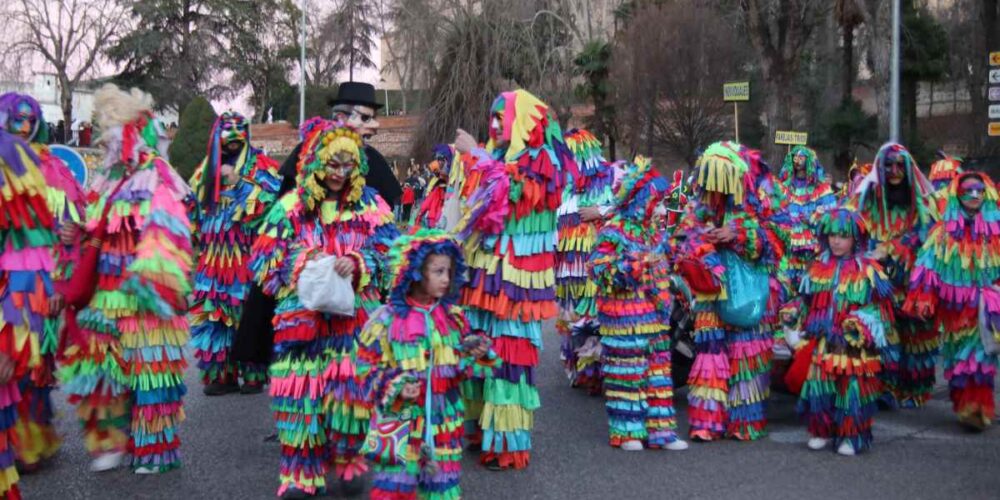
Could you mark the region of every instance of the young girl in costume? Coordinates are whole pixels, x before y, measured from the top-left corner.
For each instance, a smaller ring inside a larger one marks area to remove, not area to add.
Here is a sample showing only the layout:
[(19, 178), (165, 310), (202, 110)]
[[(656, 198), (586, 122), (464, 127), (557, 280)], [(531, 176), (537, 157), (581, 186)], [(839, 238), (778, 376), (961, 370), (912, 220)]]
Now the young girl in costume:
[[(253, 276), (249, 268), (250, 250), (265, 215), (276, 200), (281, 183), (276, 162), (251, 145), (248, 122), (239, 113), (225, 112), (215, 121), (210, 136), (208, 154), (190, 179), (194, 190), (189, 214), (195, 227), (194, 236), (199, 248), (199, 259), (194, 279), (194, 298), (189, 312), (192, 340), (206, 395), (213, 396), (235, 392), (260, 393), (266, 377), (265, 366), (233, 362), (230, 354), (245, 299)], [(242, 390), (239, 385), (241, 375), (244, 381)]]
[(930, 397), (935, 381), (935, 361), (938, 349), (939, 333), (929, 322), (907, 313), (901, 309), (906, 298), (916, 254), (922, 245), (937, 216), (931, 185), (919, 169), (910, 153), (901, 144), (889, 143), (880, 148), (871, 171), (860, 183), (851, 205), (856, 206), (867, 224), (871, 236), (869, 244), (870, 254), (883, 264), (895, 290), (894, 328), (887, 332), (887, 344), (882, 353), (883, 370), (882, 374), (884, 394), (881, 404), (890, 407), (916, 408), (923, 405)]
[(989, 176), (978, 172), (965, 172), (954, 178), (945, 192), (945, 208), (940, 222), (935, 225), (917, 256), (904, 309), (908, 314), (934, 320), (935, 330), (943, 332), (941, 352), (954, 410), (963, 425), (974, 430), (982, 430), (991, 425), (995, 417), (994, 382), (997, 370), (997, 332), (995, 320), (1000, 310), (1000, 291), (997, 287), (1000, 276), (1000, 216), (997, 190)]
[(588, 130), (574, 129), (565, 134), (566, 145), (573, 154), (580, 172), (578, 182), (568, 181), (558, 213), (559, 240), (557, 256), (556, 293), (560, 311), (556, 324), (557, 331), (562, 337), (562, 360), (572, 386), (585, 388), (592, 394), (600, 394), (600, 341), (595, 298), (596, 284), (588, 278), (586, 265), (597, 238), (597, 230), (607, 214), (613, 208), (614, 194), (611, 188), (614, 180), (613, 168), (603, 159), (600, 142)]
[[(781, 246), (772, 226), (765, 216), (769, 210), (761, 196), (757, 181), (743, 157), (738, 144), (722, 142), (708, 147), (697, 163), (695, 206), (680, 226), (687, 236), (678, 252), (679, 266), (702, 270), (703, 279), (695, 280), (689, 275), (685, 276), (695, 292), (694, 321), (695, 360), (688, 378), (690, 434), (692, 438), (707, 441), (728, 437), (744, 440), (755, 440), (766, 434), (766, 403), (769, 396), (773, 327), (766, 317), (753, 326), (740, 326), (725, 322), (718, 313), (718, 306), (730, 294), (745, 291), (727, 288), (721, 277), (725, 272), (720, 253), (727, 250), (745, 267), (760, 275), (773, 275), (781, 256)], [(770, 303), (770, 290), (756, 296), (757, 304), (762, 299)]]
[(96, 121), (103, 132), (100, 140), (105, 152), (104, 167), (91, 184), (87, 233), (106, 233), (98, 242), (100, 254), (95, 269), (74, 268), (74, 273), (93, 273), (96, 287), (87, 305), (74, 313), (81, 332), (67, 349), (60, 375), (63, 390), (77, 406), (77, 414), (83, 426), (86, 445), (94, 458), (90, 469), (101, 472), (118, 466), (127, 450), (132, 453), (132, 467), (135, 473), (160, 473), (180, 466), (178, 424), (185, 419), (181, 400), (186, 390), (183, 379), (186, 363), (182, 349), (188, 340), (187, 305), (192, 254), (189, 225), (184, 201), (190, 193), (186, 183), (156, 151), (156, 127), (149, 98), (136, 89), (127, 93), (108, 83), (95, 94)]
[(557, 310), (555, 299), (555, 257), (557, 242), (556, 211), (560, 205), (566, 169), (575, 169), (575, 163), (563, 142), (561, 129), (543, 102), (523, 89), (501, 94), (491, 109), (490, 141), (486, 151), (477, 149), (472, 137), (461, 132), (456, 139), (456, 148), (463, 153), (475, 151), (483, 170), (478, 185), (480, 189), (469, 198), (470, 210), (458, 229), (461, 240), (465, 241), (470, 269), (470, 283), (463, 289), (462, 299), (472, 329), (490, 336), (503, 365), (484, 380), (472, 382), (467, 418), (479, 420), (470, 430), (475, 440), (481, 435), (483, 452), (480, 459), (488, 467), (494, 469), (525, 468), (529, 464), (534, 411), (540, 404), (535, 378), (544, 321), (555, 317)]
[[(484, 336), (471, 335), (461, 307), (456, 304), (466, 271), (461, 249), (456, 242), (443, 231), (422, 229), (412, 235), (399, 238), (390, 252), (392, 287), (387, 304), (374, 313), (360, 335), (359, 373), (367, 376), (372, 398), (379, 413), (410, 414), (411, 420), (405, 463), (396, 465), (375, 464), (371, 499), (457, 499), (461, 497), (460, 480), (464, 411), (459, 387), (466, 369), (488, 354), (488, 341)], [(424, 414), (429, 397), (431, 416)], [(427, 437), (433, 440), (433, 447), (424, 446)]]
[(817, 237), (822, 252), (804, 274), (800, 291), (808, 311), (805, 321), (805, 337), (816, 341), (806, 380), (800, 393), (797, 410), (807, 423), (811, 437), (807, 446), (814, 450), (824, 449), (833, 440), (833, 448), (843, 455), (853, 455), (869, 448), (872, 440), (872, 422), (880, 392), (879, 374), (881, 367), (879, 352), (885, 343), (885, 331), (892, 327), (892, 287), (878, 262), (865, 255), (868, 235), (865, 223), (853, 208), (837, 208), (824, 213), (817, 226)]
[[(281, 448), (279, 497), (300, 498), (321, 495), (326, 491), (326, 472), (332, 462), (337, 476), (349, 490), (360, 490), (359, 476), (365, 470), (357, 454), (366, 432), (372, 403), (358, 381), (355, 367), (356, 339), (369, 314), (379, 306), (379, 290), (384, 274), (384, 255), (398, 234), (391, 209), (363, 179), (368, 167), (360, 134), (340, 123), (317, 120), (304, 130), (307, 137), (298, 159), (297, 189), (284, 195), (267, 215), (253, 250), (251, 266), (265, 293), (276, 298), (274, 358), (270, 367), (270, 395)], [(355, 295), (354, 316), (334, 315), (305, 308), (298, 294), (298, 280), (308, 262), (330, 255), (337, 257), (333, 270), (353, 283)]]
[(3, 312), (0, 334), (5, 340), (0, 343), (0, 498), (19, 500), (18, 474), (14, 466), (16, 451), (14, 446), (18, 438), (14, 428), (19, 418), (18, 404), (21, 399), (19, 383), (41, 364), (39, 341), (43, 336), (45, 319), (50, 315), (50, 303), (57, 308), (56, 294), (50, 275), (53, 269), (52, 247), (57, 244), (53, 219), (45, 200), (46, 184), (39, 167), (41, 160), (24, 140), (0, 130), (0, 209), (4, 215), (0, 223), (0, 237), (4, 243), (0, 251), (0, 306)]
[[(81, 187), (66, 166), (48, 149), (48, 130), (39, 103), (29, 95), (10, 93), (0, 96), (0, 127), (28, 142), (40, 159), (39, 168), (47, 186), (45, 198), (61, 241), (52, 247), (55, 265), (51, 278), (57, 282), (68, 277), (79, 247), (78, 235), (85, 209), (85, 198)], [(53, 420), (54, 414), (50, 394), (55, 385), (55, 362), (58, 355), (59, 333), (61, 326), (61, 309), (54, 309), (45, 323), (44, 333), (40, 338), (41, 363), (19, 381), (22, 398), (18, 406), (17, 445), (19, 468), (24, 472), (34, 471), (41, 465), (41, 461), (51, 457), (58, 451), (61, 441), (55, 429)]]
[(611, 445), (631, 452), (645, 448), (687, 449), (687, 443), (677, 437), (671, 373), (671, 339), (669, 328), (671, 301), (667, 293), (661, 294), (657, 280), (667, 265), (665, 258), (657, 249), (661, 236), (657, 220), (667, 215), (663, 202), (670, 186), (645, 158), (636, 158), (635, 167), (624, 180), (620, 188), (615, 216), (599, 231), (589, 263), (590, 276), (596, 286), (598, 316), (601, 326), (602, 366)]

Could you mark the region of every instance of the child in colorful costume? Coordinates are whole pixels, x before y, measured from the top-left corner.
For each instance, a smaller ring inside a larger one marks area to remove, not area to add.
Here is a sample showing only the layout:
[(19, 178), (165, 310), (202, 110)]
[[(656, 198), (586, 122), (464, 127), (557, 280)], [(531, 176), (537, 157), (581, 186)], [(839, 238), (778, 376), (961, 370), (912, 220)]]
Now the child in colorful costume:
[(870, 173), (861, 181), (851, 205), (857, 207), (864, 218), (871, 234), (869, 248), (874, 258), (882, 263), (895, 288), (894, 328), (887, 333), (887, 347), (882, 351), (884, 396), (880, 403), (888, 407), (916, 408), (924, 404), (930, 397), (935, 381), (935, 359), (938, 348), (938, 332), (931, 324), (901, 310), (910, 282), (910, 277), (916, 256), (936, 218), (932, 186), (918, 168), (910, 153), (902, 145), (890, 143), (880, 148)]
[(93, 273), (96, 287), (86, 307), (74, 312), (80, 331), (66, 351), (64, 365), (59, 373), (63, 389), (77, 408), (88, 449), (95, 458), (90, 466), (95, 472), (117, 468), (127, 450), (132, 454), (132, 469), (137, 473), (160, 473), (180, 466), (178, 424), (185, 419), (181, 400), (186, 391), (182, 376), (187, 365), (182, 350), (188, 339), (187, 306), (192, 253), (189, 225), (184, 201), (191, 194), (186, 183), (156, 151), (157, 136), (150, 99), (135, 88), (129, 94), (108, 83), (95, 94), (96, 120), (103, 132), (101, 142), (105, 150), (104, 166), (91, 184), (87, 230), (89, 234), (106, 233), (98, 242), (100, 254), (95, 269), (74, 268), (74, 273)]
[(893, 288), (879, 263), (865, 255), (868, 234), (865, 223), (853, 207), (832, 209), (822, 214), (817, 227), (817, 238), (822, 251), (803, 276), (800, 290), (808, 311), (805, 321), (805, 336), (816, 342), (806, 380), (801, 391), (797, 407), (799, 413), (807, 422), (810, 435), (809, 448), (815, 450), (825, 449), (832, 438), (834, 450), (843, 455), (853, 455), (869, 448), (872, 440), (872, 423), (881, 391), (879, 377), (881, 366), (879, 353), (886, 341), (885, 331), (892, 327), (893, 313), (892, 297)]
[[(737, 144), (724, 142), (711, 145), (700, 158), (697, 165), (695, 206), (682, 223), (681, 230), (688, 235), (678, 251), (678, 268), (695, 293), (694, 322), (695, 360), (688, 378), (690, 434), (693, 439), (709, 441), (727, 436), (742, 440), (755, 440), (765, 435), (766, 420), (765, 409), (768, 397), (773, 330), (768, 321), (763, 321), (752, 327), (741, 327), (723, 322), (718, 313), (719, 304), (735, 291), (727, 289), (721, 277), (725, 271), (720, 254), (724, 250), (731, 252), (747, 267), (761, 274), (773, 275), (781, 256), (781, 243), (765, 214), (769, 212), (755, 179)], [(704, 279), (696, 280), (683, 269), (700, 269)], [(759, 299), (770, 301), (766, 292)]]
[(945, 192), (946, 207), (941, 219), (930, 232), (918, 254), (910, 279), (909, 291), (903, 310), (914, 316), (933, 319), (937, 331), (943, 332), (942, 356), (945, 377), (948, 381), (953, 408), (962, 424), (969, 428), (980, 431), (991, 425), (995, 417), (994, 382), (997, 371), (997, 339), (994, 320), (1000, 311), (1000, 290), (996, 287), (1000, 279), (1000, 216), (996, 187), (986, 173), (966, 172), (955, 177)]
[(814, 151), (804, 146), (794, 146), (786, 157), (779, 176), (785, 192), (789, 222), (789, 244), (782, 267), (793, 289), (798, 290), (802, 275), (819, 252), (819, 245), (812, 228), (814, 223), (823, 212), (834, 207), (837, 200)]
[[(0, 96), (0, 127), (30, 143), (40, 162), (38, 166), (48, 186), (45, 196), (49, 210), (54, 219), (55, 228), (61, 235), (61, 243), (53, 246), (55, 266), (51, 278), (57, 282), (68, 277), (78, 249), (77, 227), (81, 225), (85, 209), (85, 198), (81, 187), (68, 169), (48, 148), (48, 130), (38, 102), (29, 95), (9, 93)], [(41, 363), (20, 381), (22, 399), (18, 406), (19, 417), (17, 425), (19, 466), (23, 472), (36, 470), (43, 459), (49, 458), (57, 452), (61, 442), (53, 424), (54, 414), (50, 394), (55, 385), (55, 362), (58, 352), (61, 310), (52, 309), (53, 314), (46, 320), (44, 334), (40, 339)]]
[[(194, 298), (189, 314), (192, 331), (192, 340), (206, 395), (213, 396), (235, 392), (260, 393), (266, 379), (265, 366), (236, 362), (231, 359), (230, 352), (243, 307), (253, 276), (249, 268), (250, 250), (264, 217), (276, 200), (281, 183), (277, 163), (250, 144), (249, 124), (241, 114), (226, 111), (217, 119), (211, 132), (207, 156), (195, 171), (191, 181), (195, 194), (190, 201), (189, 214), (195, 227), (194, 236), (200, 250), (194, 282)], [(243, 389), (239, 385), (240, 375), (244, 380)]]
[(491, 108), (490, 140), (485, 151), (477, 148), (471, 136), (459, 133), (455, 147), (463, 153), (475, 151), (483, 170), (478, 185), (480, 189), (469, 198), (470, 210), (457, 229), (459, 239), (465, 241), (471, 280), (463, 291), (462, 300), (472, 329), (490, 336), (503, 364), (495, 373), (480, 381), (470, 381), (467, 420), (477, 419), (470, 430), (474, 440), (482, 432), (482, 462), (493, 469), (524, 468), (529, 464), (534, 411), (540, 405), (534, 373), (542, 340), (542, 323), (556, 315), (555, 288), (555, 257), (557, 241), (556, 211), (560, 205), (566, 169), (576, 167), (564, 145), (561, 129), (543, 102), (523, 89), (501, 94)]
[(567, 182), (558, 214), (559, 241), (557, 254), (556, 293), (560, 311), (556, 324), (557, 331), (563, 338), (561, 355), (572, 386), (586, 388), (593, 394), (600, 394), (600, 342), (595, 297), (597, 289), (596, 284), (588, 278), (586, 264), (596, 241), (598, 228), (613, 207), (614, 195), (612, 188), (614, 176), (611, 166), (604, 161), (600, 142), (588, 130), (574, 129), (565, 134), (566, 145), (572, 152), (580, 172), (579, 182)]
[[(390, 252), (392, 283), (388, 304), (377, 310), (362, 330), (359, 342), (359, 373), (366, 374), (376, 408), (383, 413), (410, 413), (411, 422), (405, 463), (390, 465), (376, 464), (371, 495), (372, 499), (457, 499), (461, 497), (460, 481), (464, 411), (459, 385), (467, 370), (490, 353), (486, 337), (470, 335), (468, 323), (457, 301), (464, 282), (465, 266), (462, 251), (455, 240), (441, 230), (423, 229), (412, 235), (399, 238)], [(426, 436), (432, 436), (433, 452), (424, 445)], [(425, 413), (428, 399), (432, 413), (429, 418)], [(433, 428), (427, 429), (428, 417)]]
[[(357, 454), (367, 429), (371, 403), (357, 378), (355, 366), (356, 339), (370, 312), (379, 306), (379, 286), (384, 275), (383, 257), (398, 234), (390, 208), (364, 180), (368, 165), (359, 133), (340, 123), (317, 120), (305, 129), (307, 138), (299, 156), (296, 190), (283, 195), (266, 216), (259, 238), (253, 246), (251, 267), (264, 292), (278, 299), (274, 324), (274, 358), (270, 367), (270, 392), (281, 449), (279, 497), (298, 498), (323, 494), (326, 488), (325, 476), (329, 463), (334, 463), (337, 477), (353, 490), (360, 486), (357, 479), (364, 468)], [(355, 315), (339, 316), (304, 308), (299, 298), (298, 279), (307, 262), (328, 255), (336, 256), (335, 272), (352, 280), (355, 291)]]
[(5, 340), (0, 345), (0, 497), (17, 500), (21, 498), (17, 483), (18, 474), (14, 466), (17, 451), (14, 446), (18, 439), (15, 427), (19, 420), (20, 382), (41, 365), (39, 344), (44, 335), (45, 321), (50, 315), (50, 302), (56, 309), (59, 300), (50, 277), (54, 267), (52, 249), (57, 244), (53, 219), (46, 202), (46, 183), (39, 166), (41, 160), (25, 141), (0, 129), (0, 209), (4, 215), (0, 224), (0, 234), (4, 243), (0, 263), (0, 303), (4, 312), (0, 332)]
[(664, 201), (670, 186), (645, 158), (636, 158), (636, 168), (627, 175), (617, 195), (618, 202), (615, 216), (600, 229), (589, 263), (590, 275), (597, 289), (597, 305), (601, 339), (605, 397), (610, 429), (610, 445), (630, 452), (645, 448), (687, 449), (687, 443), (677, 437), (671, 373), (671, 339), (669, 329), (671, 298), (658, 288), (657, 276), (662, 275), (667, 266), (666, 258), (657, 250), (661, 239), (656, 219), (666, 216)]
[(442, 219), (449, 176), (454, 163), (457, 159), (454, 149), (450, 145), (444, 144), (434, 146), (433, 153), (434, 159), (430, 164), (429, 169), (433, 175), (426, 189), (424, 198), (414, 215), (410, 225), (412, 233), (421, 228), (440, 228), (444, 222)]

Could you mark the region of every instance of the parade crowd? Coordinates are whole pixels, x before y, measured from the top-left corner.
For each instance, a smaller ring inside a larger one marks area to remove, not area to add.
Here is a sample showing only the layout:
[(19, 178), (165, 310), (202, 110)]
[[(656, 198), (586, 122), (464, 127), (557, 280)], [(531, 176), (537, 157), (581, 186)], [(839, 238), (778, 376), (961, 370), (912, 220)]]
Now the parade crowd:
[[(0, 95), (0, 495), (19, 499), (18, 474), (36, 472), (61, 446), (53, 424), (52, 391), (57, 385), (74, 406), (94, 473), (129, 465), (136, 474), (162, 474), (180, 466), (186, 345), (191, 345), (206, 395), (269, 393), (280, 451), (278, 497), (305, 498), (327, 494), (334, 480), (342, 490), (382, 499), (458, 499), (463, 451), (476, 453), (482, 466), (499, 471), (530, 467), (534, 413), (541, 410), (536, 373), (545, 325), (554, 319), (569, 385), (605, 397), (609, 445), (627, 451), (688, 449), (688, 441), (757, 440), (767, 434), (767, 407), (773, 382), (796, 394), (810, 448), (849, 456), (872, 450), (872, 422), (879, 410), (919, 408), (929, 400), (940, 362), (959, 424), (980, 432), (995, 420), (994, 393), (1000, 326), (1000, 216), (997, 190), (987, 173), (963, 170), (957, 158), (943, 157), (924, 175), (904, 145), (885, 144), (870, 163), (853, 167), (845, 188), (835, 192), (814, 151), (796, 145), (775, 169), (756, 150), (729, 140), (706, 146), (692, 171), (664, 177), (648, 158), (607, 162), (598, 139), (584, 129), (562, 130), (545, 103), (524, 89), (501, 93), (484, 115), (490, 125), (486, 144), (459, 129), (452, 143), (434, 147), (430, 180), (402, 224), (394, 210), (404, 193), (385, 161), (366, 141), (378, 128), (373, 87), (353, 82), (342, 84), (330, 119), (314, 118), (300, 125), (302, 141), (283, 165), (253, 146), (248, 120), (234, 111), (221, 114), (212, 129), (205, 158), (190, 179), (181, 178), (157, 149), (161, 129), (147, 95), (107, 85), (95, 94), (95, 119), (105, 160), (83, 187), (48, 149), (47, 127), (36, 100), (25, 94)], [(679, 435), (674, 384), (687, 386), (688, 436)], [(674, 381), (673, 359), (682, 340), (694, 358), (685, 380)], [(774, 360), (788, 360), (780, 381), (772, 380)]]

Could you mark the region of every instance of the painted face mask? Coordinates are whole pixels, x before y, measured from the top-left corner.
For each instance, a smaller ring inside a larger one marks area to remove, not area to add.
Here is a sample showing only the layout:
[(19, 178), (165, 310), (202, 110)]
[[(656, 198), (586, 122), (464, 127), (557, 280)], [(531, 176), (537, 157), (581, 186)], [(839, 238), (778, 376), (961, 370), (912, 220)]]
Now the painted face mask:
[(242, 145), (248, 142), (248, 126), (245, 119), (242, 115), (226, 112), (220, 118), (220, 140), (223, 147), (228, 149), (232, 143)]
[(17, 106), (16, 113), (9, 119), (8, 126), (8, 131), (19, 136), (26, 141), (30, 141), (36, 126), (38, 118), (28, 103), (22, 102)]

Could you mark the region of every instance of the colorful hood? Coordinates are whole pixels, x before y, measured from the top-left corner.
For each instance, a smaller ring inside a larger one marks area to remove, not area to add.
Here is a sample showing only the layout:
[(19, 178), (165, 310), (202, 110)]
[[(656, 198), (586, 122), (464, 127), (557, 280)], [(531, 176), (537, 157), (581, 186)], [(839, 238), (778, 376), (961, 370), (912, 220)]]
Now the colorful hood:
[(885, 227), (889, 226), (889, 210), (887, 198), (885, 191), (887, 183), (886, 163), (901, 157), (904, 161), (905, 178), (908, 185), (911, 205), (916, 209), (919, 222), (924, 229), (929, 229), (936, 215), (931, 200), (933, 188), (929, 181), (918, 168), (915, 161), (909, 151), (903, 146), (897, 143), (887, 143), (881, 147), (877, 154), (871, 171), (860, 182), (857, 192), (859, 200), (857, 205), (863, 210), (870, 210), (873, 216), (872, 220), (877, 221)]
[(730, 198), (734, 206), (742, 206), (748, 197), (753, 195), (755, 188), (754, 178), (750, 173), (750, 167), (740, 153), (740, 146), (736, 143), (726, 141), (714, 143), (707, 148), (696, 163), (695, 187), (700, 193), (711, 192), (719, 193)]
[[(944, 194), (944, 209), (940, 219), (949, 233), (962, 234), (968, 226), (974, 236), (1000, 237), (1000, 211), (998, 211), (998, 193), (995, 185), (990, 177), (986, 173), (980, 172), (963, 172), (953, 178), (948, 185)], [(959, 199), (961, 181), (971, 177), (979, 178), (985, 186), (983, 197), (983, 203), (978, 213), (973, 217), (969, 218)]]
[(841, 235), (854, 237), (854, 253), (867, 249), (870, 234), (866, 223), (856, 208), (850, 205), (836, 207), (826, 211), (821, 215), (816, 225), (818, 242), (822, 251), (829, 250), (829, 235)]
[(94, 98), (95, 122), (102, 131), (99, 141), (109, 151), (105, 158), (105, 167), (120, 163), (125, 165), (134, 166), (142, 162), (145, 155), (156, 155), (160, 127), (152, 112), (153, 104), (151, 98), (140, 90), (134, 88), (126, 92), (111, 84), (106, 84), (96, 92)]
[(343, 192), (343, 201), (348, 204), (354, 204), (361, 200), (363, 191), (366, 185), (365, 176), (369, 170), (361, 136), (352, 128), (340, 122), (334, 121), (320, 120), (311, 122), (309, 127), (302, 129), (308, 134), (299, 154), (296, 179), (300, 198), (308, 212), (314, 211), (327, 196), (327, 189), (323, 181), (326, 176), (326, 163), (335, 155), (342, 152), (348, 152), (357, 163), (347, 180)]
[[(571, 153), (563, 141), (562, 131), (558, 123), (550, 114), (548, 106), (532, 94), (522, 89), (501, 93), (491, 106), (491, 116), (502, 118), (502, 137), (497, 137), (494, 128), (490, 127), (487, 150), (495, 160), (501, 160), (505, 163), (515, 163), (527, 151), (533, 156), (548, 148), (550, 156), (550, 163), (562, 172), (568, 173), (569, 178), (575, 179), (579, 178), (579, 171)], [(563, 183), (556, 172), (538, 172), (544, 177), (554, 180), (560, 187)], [(507, 144), (505, 148), (500, 148), (496, 145), (501, 140)]]
[(818, 159), (816, 152), (812, 149), (805, 146), (798, 145), (792, 148), (785, 158), (779, 176), (780, 182), (787, 183), (795, 179), (793, 158), (800, 155), (805, 157), (806, 177), (807, 184), (812, 185), (816, 185), (826, 181), (826, 174)]
[(607, 163), (603, 155), (602, 144), (592, 133), (585, 129), (572, 129), (565, 134), (565, 143), (572, 154), (579, 172), (579, 178), (575, 187), (578, 192), (586, 190), (592, 178), (608, 174)]
[(946, 155), (942, 155), (943, 157), (932, 163), (930, 171), (929, 178), (935, 189), (939, 190), (947, 187), (954, 178), (963, 172), (962, 167), (962, 159)]
[(30, 141), (38, 143), (47, 144), (49, 139), (49, 130), (39, 103), (30, 95), (13, 92), (10, 92), (0, 95), (0, 128), (7, 132), (10, 119), (18, 113), (17, 108), (22, 104), (27, 104), (36, 116), (36, 121), (32, 129), (30, 136)]
[(405, 314), (410, 309), (406, 298), (412, 286), (423, 279), (423, 266), (429, 255), (442, 254), (450, 257), (453, 264), (453, 277), (449, 293), (441, 299), (440, 306), (450, 306), (458, 302), (460, 291), (465, 284), (466, 266), (461, 248), (453, 237), (444, 231), (437, 229), (420, 229), (413, 234), (400, 236), (393, 244), (389, 252), (390, 277), (391, 285), (389, 301), (398, 312)]
[(656, 171), (649, 159), (640, 156), (635, 159), (631, 167), (627, 172), (616, 194), (617, 206), (616, 216), (635, 221), (650, 222), (657, 205), (663, 202), (669, 192), (670, 186), (667, 180)]
[[(222, 145), (223, 134), (227, 132), (223, 126), (232, 121), (240, 121), (246, 124), (246, 119), (242, 114), (231, 111), (223, 112), (215, 121), (210, 132), (207, 154), (204, 161), (203, 170), (196, 186), (192, 186), (199, 201), (208, 205), (212, 206), (219, 201), (219, 193), (221, 189)], [(247, 128), (244, 144), (236, 163), (237, 167), (244, 165), (251, 150), (249, 125)]]

